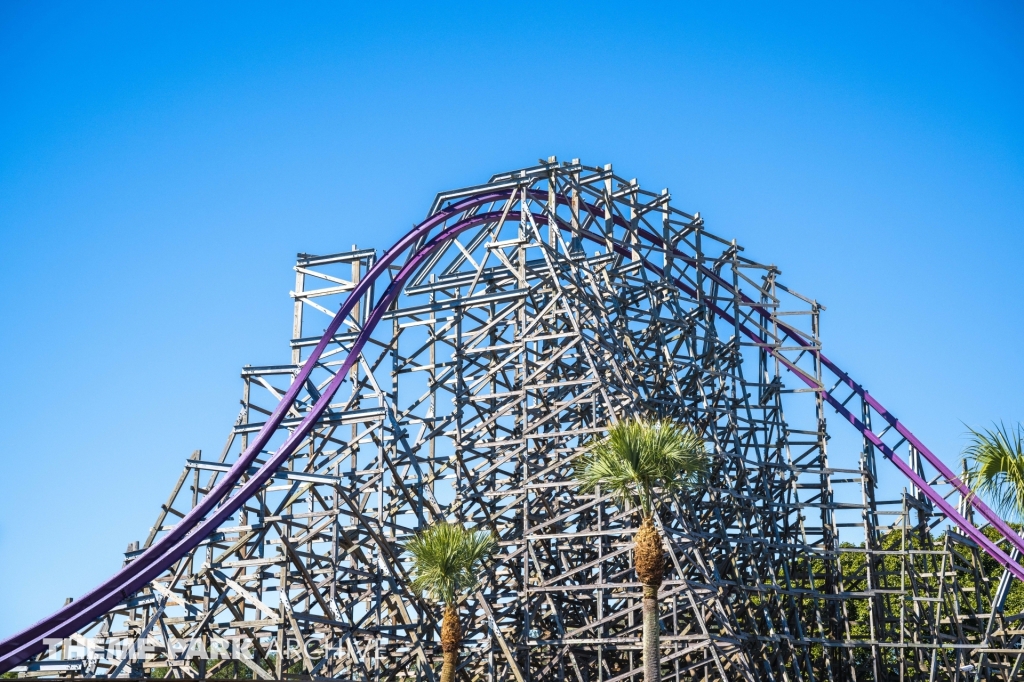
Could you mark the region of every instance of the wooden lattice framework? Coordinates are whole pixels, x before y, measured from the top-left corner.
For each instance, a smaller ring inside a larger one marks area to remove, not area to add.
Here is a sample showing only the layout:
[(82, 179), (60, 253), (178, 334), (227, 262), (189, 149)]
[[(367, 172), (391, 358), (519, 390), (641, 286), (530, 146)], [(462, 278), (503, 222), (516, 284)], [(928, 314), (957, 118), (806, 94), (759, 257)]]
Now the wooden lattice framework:
[[(459, 676), (463, 680), (610, 682), (640, 679), (640, 586), (632, 572), (629, 548), (634, 521), (604, 495), (581, 495), (572, 479), (573, 458), (614, 418), (651, 413), (687, 422), (704, 434), (715, 463), (708, 487), (670, 499), (660, 518), (672, 569), (662, 589), (664, 676), (676, 680), (1009, 680), (1021, 670), (1019, 617), (1001, 613), (1011, 580), (997, 580), (976, 543), (945, 525), (928, 500), (913, 490), (896, 500), (876, 500), (876, 448), (867, 438), (859, 452), (829, 452), (823, 389), (831, 393), (817, 355), (821, 306), (778, 283), (779, 270), (744, 257), (740, 247), (707, 231), (701, 218), (675, 209), (668, 191), (650, 192), (604, 168), (551, 161), (495, 177), (486, 185), (437, 195), (431, 216), (458, 199), (490, 192), (505, 196), (452, 217), (449, 223), (482, 214), (492, 217), (452, 237), (415, 270), (373, 330), (345, 384), (295, 454), (234, 517), (167, 572), (81, 633), (80, 637), (202, 640), (245, 635), (255, 640), (255, 660), (238, 662), (190, 660), (162, 651), (141, 664), (106, 655), (73, 662), (67, 650), (40, 657), (23, 674), (36, 675), (205, 677), (226, 671), (267, 679), (293, 675), (358, 680), (435, 680), (440, 658), (438, 608), (409, 592), (401, 543), (423, 525), (445, 518), (492, 530), (500, 537), (500, 551), (462, 611), (467, 640)], [(220, 454), (190, 457), (146, 541), (125, 553), (130, 562), (196, 504), (228, 469), (274, 408), (341, 302), (375, 263), (377, 251), (366, 249), (326, 256), (298, 255), (289, 364), (243, 368), (242, 410)], [(354, 310), (320, 361), (266, 452), (278, 446), (331, 380), (390, 282), (379, 280)], [(844, 401), (870, 424), (871, 408), (854, 392)], [(779, 332), (778, 320), (803, 332), (803, 345)], [(795, 382), (785, 363), (799, 368), (814, 384)], [(924, 476), (926, 469), (910, 447), (910, 464)]]

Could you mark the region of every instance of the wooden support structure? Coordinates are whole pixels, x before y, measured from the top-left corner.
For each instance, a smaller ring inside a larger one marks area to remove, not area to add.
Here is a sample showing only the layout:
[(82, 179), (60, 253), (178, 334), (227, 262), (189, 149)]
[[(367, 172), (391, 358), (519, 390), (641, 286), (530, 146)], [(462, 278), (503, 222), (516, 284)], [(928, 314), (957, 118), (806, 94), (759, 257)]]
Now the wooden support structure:
[[(573, 460), (611, 421), (631, 415), (659, 415), (691, 424), (704, 435), (714, 462), (707, 487), (672, 499), (660, 517), (672, 568), (662, 588), (663, 678), (682, 681), (1011, 680), (1022, 672), (1020, 614), (1003, 613), (1011, 579), (991, 580), (994, 564), (973, 540), (953, 529), (915, 489), (889, 501), (875, 498), (885, 463), (867, 438), (858, 452), (829, 450), (827, 398), (836, 396), (871, 429), (874, 408), (820, 362), (820, 305), (778, 283), (779, 269), (746, 258), (741, 247), (706, 230), (702, 219), (675, 208), (667, 191), (651, 192), (605, 168), (551, 160), (495, 177), (484, 185), (437, 195), (431, 216), (458, 199), (491, 192), (502, 197), (452, 217), (450, 223), (490, 211), (494, 216), (444, 242), (400, 287), (329, 407), (284, 467), (223, 526), (143, 590), (81, 632), (81, 637), (198, 640), (247, 637), (253, 641), (252, 661), (187, 659), (184, 652), (162, 651), (134, 667), (102, 654), (70, 665), (42, 656), (24, 669), (29, 676), (149, 675), (158, 670), (168, 678), (297, 676), (366, 681), (435, 679), (441, 656), (438, 607), (409, 592), (403, 542), (424, 525), (446, 518), (493, 530), (501, 550), (462, 609), (466, 639), (459, 680), (612, 682), (640, 680), (640, 587), (631, 569), (630, 545), (635, 521), (603, 494), (581, 495), (573, 479)], [(218, 456), (192, 455), (146, 542), (125, 555), (131, 562), (209, 492), (274, 409), (335, 312), (380, 256), (374, 249), (354, 249), (341, 254), (297, 257), (291, 344), (281, 365), (243, 368), (242, 410)], [(390, 283), (379, 279), (332, 340), (254, 470), (269, 457), (325, 390)], [(933, 486), (963, 500), (893, 432), (880, 435)], [(782, 325), (802, 333), (798, 343)]]

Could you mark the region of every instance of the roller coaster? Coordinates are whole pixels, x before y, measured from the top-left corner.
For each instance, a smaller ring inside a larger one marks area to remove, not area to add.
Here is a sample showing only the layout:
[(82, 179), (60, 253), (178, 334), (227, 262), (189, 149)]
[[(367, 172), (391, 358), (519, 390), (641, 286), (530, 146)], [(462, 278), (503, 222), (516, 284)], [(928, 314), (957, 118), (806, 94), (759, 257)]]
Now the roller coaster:
[[(778, 268), (748, 259), (739, 245), (708, 232), (701, 217), (675, 208), (668, 190), (652, 192), (612, 171), (551, 158), (532, 167), (495, 175), (486, 184), (437, 194), (427, 216), (390, 249), (297, 256), (289, 363), (242, 368), (242, 408), (219, 454), (190, 456), (145, 541), (128, 545), (122, 569), (93, 590), (0, 644), (0, 671), (27, 677), (319, 679), (435, 681), (440, 663), (440, 608), (410, 591), (402, 544), (419, 529), (445, 518), (492, 530), (500, 546), (463, 609), (465, 644), (459, 680), (614, 682), (641, 679), (641, 587), (630, 566), (633, 520), (600, 491), (580, 495), (572, 461), (609, 423), (630, 415), (655, 415), (685, 422), (704, 435), (713, 465), (705, 486), (673, 495), (659, 515), (670, 566), (661, 599), (663, 677), (677, 681), (1024, 680), (1021, 618), (1007, 598), (1024, 575), (1024, 540), (880, 402), (822, 352), (819, 303), (782, 285)], [(245, 656), (194, 655), (227, 641), (245, 641)], [(880, 477), (901, 476), (903, 492), (881, 500)], [(828, 426), (851, 433), (851, 447), (830, 446)]]

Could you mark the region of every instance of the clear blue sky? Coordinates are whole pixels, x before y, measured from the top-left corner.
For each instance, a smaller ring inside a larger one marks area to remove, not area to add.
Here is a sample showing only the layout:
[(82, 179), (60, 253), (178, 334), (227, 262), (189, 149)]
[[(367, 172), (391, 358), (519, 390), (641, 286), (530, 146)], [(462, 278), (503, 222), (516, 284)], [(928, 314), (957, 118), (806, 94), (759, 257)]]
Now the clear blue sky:
[(218, 451), (238, 411), (241, 365), (287, 363), (293, 255), (386, 246), (424, 214), (437, 190), (474, 183), (549, 155), (615, 165), (620, 174), (655, 188), (669, 187), (682, 208), (700, 212), (713, 232), (738, 239), (752, 258), (780, 265), (785, 283), (829, 306), (822, 325), (827, 351), (951, 463), (964, 445), (964, 426), (1024, 418), (1020, 353), (1024, 195), (1024, 10), (1020, 3), (806, 4), (751, 3), (709, 10), (710, 3), (517, 3), (422, 6), (223, 3), (1, 3), (0, 9), (0, 411), (6, 422), (0, 433), (0, 636), (8, 635), (96, 584), (119, 566), (127, 542), (143, 538), (191, 450)]

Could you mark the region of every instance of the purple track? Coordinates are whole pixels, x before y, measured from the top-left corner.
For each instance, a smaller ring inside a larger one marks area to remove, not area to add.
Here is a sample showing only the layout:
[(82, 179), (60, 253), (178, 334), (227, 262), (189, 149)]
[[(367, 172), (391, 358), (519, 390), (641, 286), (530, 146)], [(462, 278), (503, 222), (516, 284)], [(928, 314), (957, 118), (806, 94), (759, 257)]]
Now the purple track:
[[(0, 643), (0, 673), (7, 672), (44, 650), (44, 639), (69, 636), (124, 601), (200, 544), (266, 483), (308, 435), (342, 384), (382, 315), (399, 294), (407, 280), (438, 249), (465, 229), (503, 219), (520, 219), (520, 211), (490, 211), (471, 215), (446, 226), (447, 222), (461, 214), (489, 204), (514, 198), (519, 189), (496, 191), (488, 189), (446, 207), (418, 225), (382, 255), (348, 296), (270, 417), (250, 445), (220, 481), (185, 517), (137, 558), (93, 590), (44, 619)], [(235, 491), (236, 486), (271, 439), (341, 325), (382, 275), (386, 274), (401, 254), (413, 250), (374, 305), (342, 365), (317, 401), (276, 452)], [(768, 349), (792, 373), (814, 390), (884, 455), (952, 522), (1016, 577), (1024, 581), (1024, 569), (963, 516), (838, 399), (776, 350)], [(999, 531), (1012, 547), (1024, 553), (1024, 541), (992, 510), (979, 499), (970, 495), (969, 487), (872, 396), (818, 350), (811, 350), (821, 363), (867, 403), (961, 493), (968, 496), (975, 511)], [(803, 335), (739, 292), (740, 299), (766, 321), (771, 320), (780, 331), (799, 345), (809, 346)], [(689, 264), (728, 292), (735, 293), (733, 286), (713, 271), (676, 250), (673, 256)], [(737, 319), (712, 301), (705, 300), (707, 307), (725, 321), (736, 325)], [(641, 229), (636, 234), (654, 246), (663, 247), (662, 239)], [(738, 330), (756, 343), (762, 343), (757, 331), (739, 323)], [(603, 245), (608, 243), (603, 236), (579, 230), (576, 235)], [(681, 279), (674, 284), (687, 295), (696, 298), (699, 293)], [(624, 256), (639, 257), (626, 247), (617, 244), (612, 247)], [(641, 258), (645, 267), (663, 277), (659, 267)], [(548, 194), (527, 190), (533, 199), (546, 200)], [(548, 221), (549, 215), (532, 213), (535, 221)], [(571, 233), (571, 228), (556, 218), (559, 228)], [(629, 225), (616, 215), (612, 220), (628, 229)], [(599, 212), (598, 206), (585, 205), (588, 210)], [(557, 196), (558, 203), (569, 203), (564, 197)]]

